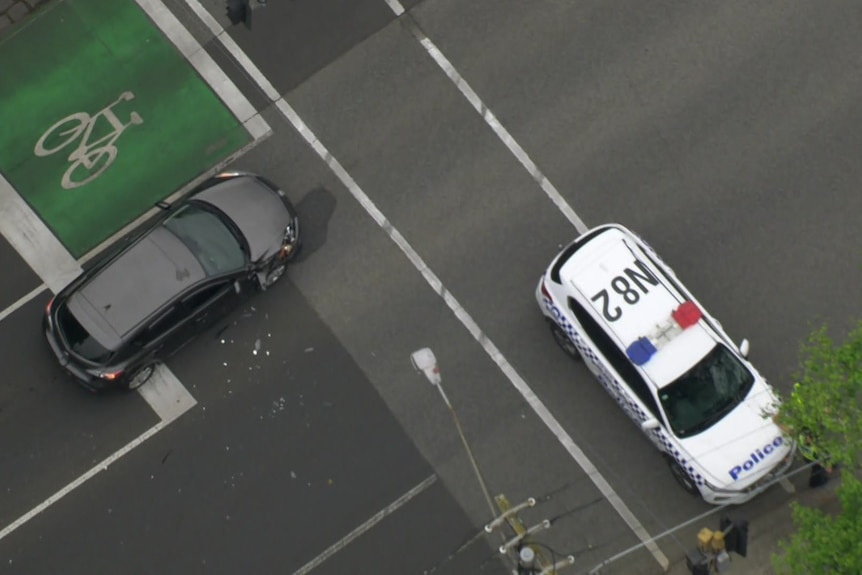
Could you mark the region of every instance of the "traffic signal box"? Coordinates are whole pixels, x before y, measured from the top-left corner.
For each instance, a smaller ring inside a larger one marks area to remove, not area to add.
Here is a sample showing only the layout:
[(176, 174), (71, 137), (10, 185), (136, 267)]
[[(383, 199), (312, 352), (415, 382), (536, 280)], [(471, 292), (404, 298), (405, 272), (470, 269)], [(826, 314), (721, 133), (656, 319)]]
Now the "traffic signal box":
[(716, 531), (705, 528), (701, 529), (697, 536), (697, 546), (686, 553), (686, 562), (688, 567), (693, 575), (709, 575), (728, 572), (731, 566), (730, 552), (734, 552), (743, 557), (747, 555), (748, 521), (734, 521), (725, 516), (720, 519), (720, 529)]

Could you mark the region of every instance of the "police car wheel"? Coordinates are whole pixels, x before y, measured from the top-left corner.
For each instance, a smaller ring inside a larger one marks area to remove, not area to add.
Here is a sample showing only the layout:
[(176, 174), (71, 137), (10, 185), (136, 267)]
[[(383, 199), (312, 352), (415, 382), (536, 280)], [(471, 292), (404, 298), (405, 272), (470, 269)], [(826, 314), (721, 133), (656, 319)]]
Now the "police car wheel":
[(557, 324), (552, 321), (549, 321), (550, 328), (553, 336), (556, 342), (567, 354), (575, 359), (580, 360), (582, 358), (577, 348), (568, 336)]
[(666, 455), (667, 462), (674, 477), (681, 486), (689, 493), (695, 495), (700, 495), (700, 491), (695, 483), (682, 467), (673, 459)]

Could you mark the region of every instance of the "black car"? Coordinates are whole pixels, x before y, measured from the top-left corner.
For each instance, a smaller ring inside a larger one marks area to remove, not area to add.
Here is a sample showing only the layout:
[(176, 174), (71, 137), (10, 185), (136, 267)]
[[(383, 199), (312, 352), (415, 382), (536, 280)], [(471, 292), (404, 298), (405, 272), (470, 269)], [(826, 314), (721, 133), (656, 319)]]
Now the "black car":
[(297, 213), (282, 190), (262, 177), (243, 172), (229, 172), (209, 179), (176, 205), (158, 204), (166, 211), (123, 246), (102, 257), (50, 301), (43, 322), (48, 342), (63, 368), (85, 387), (94, 391), (112, 387), (137, 389), (151, 377), (158, 362), (169, 356), (233, 308), (247, 295), (268, 288), (283, 275), (289, 261), (297, 255), (301, 244)]

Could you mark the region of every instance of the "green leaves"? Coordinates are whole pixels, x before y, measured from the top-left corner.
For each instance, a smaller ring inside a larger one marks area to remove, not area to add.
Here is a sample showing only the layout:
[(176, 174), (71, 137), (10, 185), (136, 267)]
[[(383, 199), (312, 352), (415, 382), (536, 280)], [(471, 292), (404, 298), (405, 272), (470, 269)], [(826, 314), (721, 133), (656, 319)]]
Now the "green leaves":
[(780, 543), (782, 554), (773, 556), (772, 561), (775, 569), (779, 574), (796, 575), (824, 574), (839, 575), (857, 575), (862, 572), (862, 552), (859, 545), (862, 540), (862, 483), (850, 473), (845, 473), (842, 478), (842, 484), (836, 491), (841, 507), (840, 513), (835, 516), (800, 505), (796, 502), (792, 503), (793, 519), (798, 531), (787, 541)]
[(862, 370), (862, 322), (852, 330), (844, 343), (836, 344), (829, 336), (825, 326), (814, 331), (802, 347), (802, 369), (799, 379), (790, 396), (781, 406), (780, 419), (782, 424), (797, 432), (807, 428), (814, 432), (820, 450), (830, 454), (832, 462), (841, 463), (855, 469), (859, 466), (862, 449)]
[(780, 406), (779, 422), (794, 433), (807, 428), (813, 432), (820, 453), (829, 453), (830, 462), (844, 464), (840, 484), (836, 491), (841, 505), (840, 512), (834, 515), (793, 503), (793, 520), (798, 532), (780, 544), (782, 555), (773, 557), (773, 565), (778, 573), (792, 575), (804, 575), (826, 573), (834, 575), (857, 575), (862, 573), (862, 484), (856, 477), (860, 469), (862, 446), (862, 328), (860, 322), (840, 345), (830, 338), (825, 326), (813, 331), (802, 347), (801, 373), (792, 393)]

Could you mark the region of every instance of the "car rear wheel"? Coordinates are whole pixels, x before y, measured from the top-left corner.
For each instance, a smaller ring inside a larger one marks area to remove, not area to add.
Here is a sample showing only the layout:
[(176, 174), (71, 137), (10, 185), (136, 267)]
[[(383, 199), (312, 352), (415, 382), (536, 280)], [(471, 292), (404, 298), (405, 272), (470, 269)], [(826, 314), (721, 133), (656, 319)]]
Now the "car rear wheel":
[(154, 373), (156, 366), (155, 362), (149, 362), (139, 367), (130, 375), (126, 381), (126, 389), (130, 390), (134, 390), (139, 388), (147, 382), (151, 378)]
[(577, 348), (567, 334), (554, 322), (549, 320), (549, 323), (552, 334), (556, 342), (568, 355), (577, 360), (581, 360), (583, 358)]
[(694, 481), (678, 462), (669, 456), (665, 455), (666, 460), (672, 474), (678, 483), (689, 493), (693, 495), (700, 495), (700, 491)]

